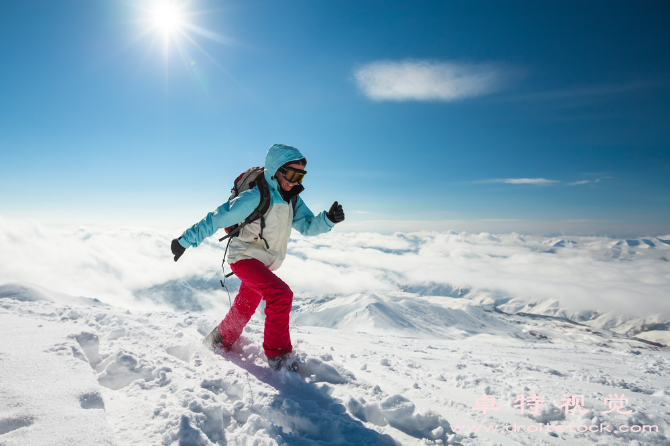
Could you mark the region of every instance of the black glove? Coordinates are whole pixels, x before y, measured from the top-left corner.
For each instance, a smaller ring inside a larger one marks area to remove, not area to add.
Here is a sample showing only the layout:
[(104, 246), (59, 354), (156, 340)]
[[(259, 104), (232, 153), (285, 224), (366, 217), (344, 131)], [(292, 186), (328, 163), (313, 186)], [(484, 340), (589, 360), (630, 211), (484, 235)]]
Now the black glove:
[(336, 200), (328, 211), (327, 216), (332, 223), (338, 223), (344, 221), (345, 217), (341, 204), (340, 206)]
[(186, 249), (179, 243), (178, 239), (173, 239), (171, 245), (171, 250), (174, 255), (174, 260), (175, 262), (182, 256)]

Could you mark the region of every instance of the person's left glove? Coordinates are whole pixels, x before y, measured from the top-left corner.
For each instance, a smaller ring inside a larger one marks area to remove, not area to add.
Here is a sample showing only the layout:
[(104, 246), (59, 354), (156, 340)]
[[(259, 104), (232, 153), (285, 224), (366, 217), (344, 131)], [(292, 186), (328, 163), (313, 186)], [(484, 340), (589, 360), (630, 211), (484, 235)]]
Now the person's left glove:
[(173, 239), (171, 245), (171, 250), (174, 256), (174, 261), (176, 262), (182, 256), (186, 249), (179, 243), (178, 239)]
[(330, 221), (336, 224), (340, 222), (344, 221), (345, 217), (341, 204), (340, 206), (337, 201), (335, 201), (328, 212), (327, 215)]

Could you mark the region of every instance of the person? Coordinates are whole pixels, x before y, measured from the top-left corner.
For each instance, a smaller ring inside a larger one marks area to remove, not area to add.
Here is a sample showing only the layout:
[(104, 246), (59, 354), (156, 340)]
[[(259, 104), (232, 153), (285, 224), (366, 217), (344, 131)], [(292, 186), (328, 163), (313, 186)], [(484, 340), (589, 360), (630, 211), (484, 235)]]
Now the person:
[[(258, 219), (242, 227), (237, 236), (230, 240), (228, 261), (232, 270), (242, 283), (231, 307), (223, 320), (204, 340), (205, 345), (212, 350), (219, 348), (230, 349), (240, 336), (245, 326), (255, 312), (261, 300), (265, 300), (265, 322), (263, 348), (271, 368), (278, 370), (283, 367), (295, 370), (297, 365), (292, 356), (292, 347), (289, 330), (289, 315), (291, 310), (293, 294), (289, 286), (272, 272), (280, 267), (286, 256), (288, 242), (292, 227), (308, 237), (328, 232), (338, 223), (344, 220), (343, 208), (336, 200), (328, 211), (314, 215), (298, 195), (304, 190), (303, 181), (307, 161), (296, 147), (280, 144), (270, 146), (266, 156), (263, 175), (268, 184), (270, 192), (270, 207), (264, 215), (264, 222)], [(258, 187), (253, 187), (226, 202), (172, 241), (171, 249), (176, 262), (188, 247), (197, 247), (206, 238), (214, 234), (218, 229), (230, 227), (245, 220), (260, 204), (261, 194)], [(295, 209), (290, 201), (294, 197)]]

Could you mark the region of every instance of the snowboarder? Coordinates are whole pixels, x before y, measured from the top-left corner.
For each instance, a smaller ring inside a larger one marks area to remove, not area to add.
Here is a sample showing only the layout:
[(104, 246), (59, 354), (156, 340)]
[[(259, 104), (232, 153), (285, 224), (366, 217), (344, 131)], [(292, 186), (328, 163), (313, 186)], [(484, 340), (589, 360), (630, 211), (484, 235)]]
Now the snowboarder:
[[(204, 340), (206, 346), (211, 349), (220, 348), (229, 349), (239, 337), (262, 299), (266, 301), (264, 338), (263, 347), (271, 369), (279, 370), (283, 367), (295, 370), (297, 364), (292, 357), (292, 347), (289, 331), (289, 314), (291, 310), (293, 294), (289, 286), (272, 272), (278, 269), (285, 258), (291, 227), (305, 235), (310, 236), (328, 232), (335, 224), (344, 221), (342, 206), (335, 201), (328, 212), (324, 211), (315, 216), (298, 195), (305, 189), (301, 183), (306, 173), (304, 169), (307, 161), (295, 147), (275, 143), (267, 152), (263, 175), (269, 187), (270, 205), (263, 218), (255, 220), (240, 229), (238, 235), (230, 240), (228, 261), (233, 272), (241, 281), (238, 293), (230, 309), (223, 320)], [(254, 187), (240, 193), (188, 229), (177, 239), (172, 240), (171, 249), (176, 262), (189, 246), (197, 247), (203, 240), (222, 228), (228, 228), (243, 221), (253, 213), (262, 201), (261, 187)]]

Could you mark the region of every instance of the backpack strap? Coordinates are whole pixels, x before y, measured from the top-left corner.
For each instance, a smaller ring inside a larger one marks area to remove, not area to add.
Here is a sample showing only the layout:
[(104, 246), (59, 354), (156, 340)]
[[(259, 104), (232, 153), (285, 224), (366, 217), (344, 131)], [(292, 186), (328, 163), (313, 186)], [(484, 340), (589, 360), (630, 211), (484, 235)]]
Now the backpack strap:
[(245, 220), (248, 224), (256, 219), (260, 218), (260, 231), (259, 236), (264, 242), (267, 249), (269, 249), (269, 245), (267, 241), (263, 236), (263, 231), (265, 227), (265, 220), (264, 215), (268, 210), (270, 205), (271, 199), (269, 187), (264, 175), (262, 175), (255, 181), (261, 193), (261, 199), (259, 204), (255, 211)]
[(242, 222), (233, 229), (225, 236), (218, 240), (222, 241), (228, 238), (237, 236), (241, 228), (260, 218), (261, 220), (261, 228), (260, 237), (265, 243), (267, 248), (269, 249), (268, 242), (263, 237), (263, 230), (265, 226), (264, 214), (269, 210), (271, 199), (270, 190), (267, 182), (262, 174), (250, 183), (250, 188), (258, 187), (261, 196), (259, 204), (253, 212)]

